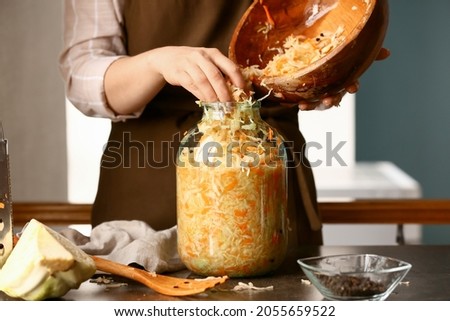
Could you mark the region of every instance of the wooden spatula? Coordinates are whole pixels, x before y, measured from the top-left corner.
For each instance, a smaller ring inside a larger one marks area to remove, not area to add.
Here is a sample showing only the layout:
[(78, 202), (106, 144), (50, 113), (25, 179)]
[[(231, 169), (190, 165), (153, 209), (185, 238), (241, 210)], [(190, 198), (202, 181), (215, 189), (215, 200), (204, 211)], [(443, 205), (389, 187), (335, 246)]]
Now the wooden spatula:
[(141, 283), (159, 293), (171, 296), (186, 296), (201, 293), (220, 284), (224, 283), (228, 278), (227, 276), (219, 277), (209, 277), (201, 279), (193, 279), (179, 278), (167, 276), (150, 272), (115, 262), (103, 258), (92, 256), (98, 270), (127, 278)]

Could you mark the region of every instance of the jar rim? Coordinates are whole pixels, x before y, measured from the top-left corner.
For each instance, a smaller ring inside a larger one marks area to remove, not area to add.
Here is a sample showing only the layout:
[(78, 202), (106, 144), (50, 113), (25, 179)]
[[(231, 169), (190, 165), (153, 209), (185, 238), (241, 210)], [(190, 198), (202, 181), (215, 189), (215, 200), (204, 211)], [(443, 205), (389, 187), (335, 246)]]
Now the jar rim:
[(221, 101), (208, 102), (198, 101), (198, 105), (203, 108), (210, 109), (218, 110), (219, 109), (223, 110), (230, 111), (236, 108), (245, 109), (257, 109), (261, 107), (261, 105), (260, 101), (256, 100), (254, 101), (250, 101), (236, 102), (230, 101), (232, 102), (219, 102)]

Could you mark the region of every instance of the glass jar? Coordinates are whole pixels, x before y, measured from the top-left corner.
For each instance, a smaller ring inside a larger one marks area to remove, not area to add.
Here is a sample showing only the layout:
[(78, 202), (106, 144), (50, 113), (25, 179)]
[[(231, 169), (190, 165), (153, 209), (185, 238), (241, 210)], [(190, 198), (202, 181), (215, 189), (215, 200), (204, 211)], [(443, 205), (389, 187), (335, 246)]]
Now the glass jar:
[(258, 276), (274, 271), (283, 261), (286, 253), (288, 228), (287, 213), (287, 180), (286, 153), (284, 141), (277, 131), (260, 118), (260, 102), (228, 103), (216, 103), (201, 103), (204, 111), (201, 121), (185, 135), (181, 142), (177, 157), (177, 204), (178, 250), (181, 259), (190, 270), (200, 275), (227, 275), (231, 277)]

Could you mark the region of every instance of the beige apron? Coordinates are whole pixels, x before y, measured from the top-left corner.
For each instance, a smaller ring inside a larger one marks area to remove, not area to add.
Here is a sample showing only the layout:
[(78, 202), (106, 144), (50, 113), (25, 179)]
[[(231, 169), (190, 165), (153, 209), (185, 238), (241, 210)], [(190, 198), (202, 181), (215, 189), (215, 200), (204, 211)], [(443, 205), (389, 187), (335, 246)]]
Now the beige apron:
[[(104, 221), (120, 219), (137, 219), (147, 221), (154, 229), (166, 229), (176, 224), (176, 195), (175, 158), (180, 139), (188, 129), (192, 128), (202, 115), (202, 111), (195, 103), (195, 97), (182, 88), (167, 85), (148, 105), (140, 118), (112, 124), (111, 134), (103, 156), (97, 195), (93, 206), (92, 221), (94, 226)], [(130, 0), (126, 2), (124, 13), (128, 53), (132, 56), (159, 46), (178, 45), (219, 48), (226, 55), (233, 29), (251, 1), (233, 0)], [(294, 244), (322, 244), (320, 217), (317, 208), (315, 187), (312, 172), (306, 159), (302, 156), (305, 142), (299, 130), (296, 108), (271, 107), (263, 107), (260, 112), (265, 120), (280, 131), (291, 144), (297, 159), (292, 161), (289, 176), (289, 215), (291, 226), (290, 241)]]

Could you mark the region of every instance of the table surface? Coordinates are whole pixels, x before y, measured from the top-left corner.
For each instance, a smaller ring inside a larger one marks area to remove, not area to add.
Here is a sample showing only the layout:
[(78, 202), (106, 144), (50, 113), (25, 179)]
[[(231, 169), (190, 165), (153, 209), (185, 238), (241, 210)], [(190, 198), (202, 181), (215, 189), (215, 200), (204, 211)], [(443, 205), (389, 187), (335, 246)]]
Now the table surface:
[[(61, 300), (95, 301), (106, 300), (126, 301), (165, 300), (207, 300), (242, 301), (246, 300), (263, 301), (269, 301), (324, 300), (323, 296), (312, 286), (301, 282), (307, 279), (296, 262), (298, 258), (322, 255), (328, 255), (352, 253), (367, 253), (383, 255), (397, 258), (412, 263), (412, 268), (402, 282), (386, 300), (401, 301), (450, 301), (450, 249), (450, 245), (413, 245), (397, 246), (337, 246), (303, 247), (290, 252), (284, 263), (276, 273), (267, 277), (239, 279), (231, 279), (214, 289), (209, 290), (201, 294), (184, 297), (172, 297), (159, 294), (144, 286), (125, 279), (114, 278), (114, 281), (120, 283), (125, 282), (126, 286), (110, 287), (89, 281), (84, 282), (79, 289), (69, 291)], [(250, 290), (233, 291), (234, 286), (239, 282), (252, 283), (256, 286), (261, 287), (273, 286), (273, 290), (260, 291)], [(189, 271), (181, 271), (178, 276), (185, 277), (192, 276)], [(12, 300), (12, 299), (0, 292), (0, 300)]]

